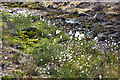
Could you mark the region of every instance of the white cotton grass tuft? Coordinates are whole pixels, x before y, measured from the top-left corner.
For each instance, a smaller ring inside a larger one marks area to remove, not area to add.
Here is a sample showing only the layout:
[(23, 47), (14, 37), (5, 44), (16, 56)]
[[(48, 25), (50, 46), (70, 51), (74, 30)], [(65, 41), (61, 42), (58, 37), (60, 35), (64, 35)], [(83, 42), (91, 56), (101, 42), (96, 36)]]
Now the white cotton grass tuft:
[(82, 66), (80, 66), (80, 71), (82, 68)]
[(75, 37), (79, 37), (80, 34), (78, 30), (77, 32), (76, 30)]
[(83, 43), (80, 44), (83, 45)]
[(97, 37), (95, 37), (94, 40), (95, 41), (99, 38)]
[(72, 31), (70, 31), (69, 34), (72, 35)]
[(61, 31), (60, 30), (56, 30), (56, 34), (59, 34)]
[(52, 37), (52, 34), (48, 34), (48, 36)]
[(56, 25), (54, 22), (53, 25)]
[(50, 19), (48, 22), (48, 25), (50, 25)]
[(102, 77), (100, 74), (99, 76), (100, 80)]
[(84, 34), (81, 34), (78, 38), (80, 41), (84, 36)]
[(4, 57), (4, 59), (9, 59), (6, 57)]
[(42, 19), (43, 23), (45, 20), (46, 19)]
[(60, 39), (62, 39), (62, 35), (61, 34)]
[(81, 72), (84, 73), (84, 71)]
[(43, 59), (40, 59), (40, 61), (43, 61)]
[(84, 34), (80, 34), (80, 33), (81, 32), (77, 31), (76, 30), (75, 37), (79, 37), (78, 38), (80, 41), (83, 37), (84, 39)]
[(81, 57), (84, 57), (84, 55), (81, 55)]
[(70, 36), (71, 41), (73, 38), (73, 36)]

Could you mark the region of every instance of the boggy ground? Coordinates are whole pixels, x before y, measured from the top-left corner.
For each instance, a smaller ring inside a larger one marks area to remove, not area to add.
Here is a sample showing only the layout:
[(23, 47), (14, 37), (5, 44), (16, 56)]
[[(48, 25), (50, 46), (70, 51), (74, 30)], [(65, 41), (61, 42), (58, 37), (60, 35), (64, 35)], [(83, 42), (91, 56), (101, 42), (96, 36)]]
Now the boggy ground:
[[(120, 13), (119, 6), (120, 3), (103, 3), (77, 2), (49, 2), (47, 3), (41, 2), (39, 3), (3, 3), (6, 8), (0, 8), (3, 10), (11, 14), (12, 15), (21, 13), (20, 14), (26, 15), (27, 13), (30, 14), (38, 16), (37, 20), (38, 19), (39, 20), (40, 16), (43, 20), (43, 21), (47, 22), (56, 26), (59, 28), (61, 28), (62, 27), (64, 32), (73, 36), (74, 37), (77, 32), (81, 33), (81, 34), (85, 33), (87, 36), (86, 40), (95, 40), (96, 42), (95, 46), (101, 52), (105, 52), (105, 54), (108, 50), (109, 48), (111, 51), (111, 48), (109, 47), (113, 46), (112, 51), (114, 50), (118, 50), (120, 45), (119, 41), (120, 39), (120, 17), (119, 11)], [(14, 68), (18, 68), (15, 66), (16, 65), (18, 60), (14, 58), (13, 62), (15, 61), (14, 67)], [(29, 72), (25, 71), (29, 74), (25, 74), (25, 75), (31, 74), (29, 76), (31, 76), (34, 74), (39, 74), (37, 73), (30, 74), (30, 72), (28, 71)], [(98, 74), (99, 70), (96, 75), (97, 76), (103, 73), (99, 73)], [(8, 60), (6, 55), (3, 57), (7, 60)], [(11, 73), (7, 73), (3, 71), (5, 75), (6, 74), (10, 74)], [(25, 65), (30, 65), (29, 62)], [(35, 69), (37, 68), (36, 64), (35, 66), (34, 65)], [(10, 70), (16, 70), (11, 68)], [(5, 52), (6, 51), (3, 51), (3, 55)], [(13, 7), (17, 7), (18, 8), (13, 8)], [(12, 63), (11, 63), (12, 66), (14, 64)], [(72, 32), (72, 33), (69, 32), (73, 31)], [(31, 67), (33, 67), (32, 64)], [(18, 63), (21, 64), (23, 63)], [(26, 58), (25, 60), (27, 60)], [(30, 69), (26, 69), (28, 70)], [(21, 70), (20, 72), (22, 72)], [(41, 77), (40, 75), (39, 77)], [(10, 7), (12, 8), (9, 8)], [(56, 65), (56, 62), (55, 63)]]
[[(119, 11), (120, 13), (119, 6), (120, 8), (119, 4), (120, 4), (119, 2), (114, 3), (102, 2), (104, 3), (97, 2), (91, 3), (93, 2), (49, 2), (27, 3), (17, 2), (19, 3), (4, 3), (4, 5), (6, 5), (10, 7), (24, 7), (32, 9), (34, 9), (34, 10), (30, 12), (28, 9), (22, 9), (24, 10), (17, 8), (19, 9), (12, 9), (7, 12), (13, 13), (18, 12), (22, 12), (25, 14), (28, 13), (32, 13), (34, 15), (41, 16), (48, 20), (50, 20), (50, 23), (55, 23), (55, 25), (64, 27), (66, 32), (68, 32), (71, 30), (72, 30), (74, 34), (76, 31), (80, 31), (80, 33), (89, 32), (87, 33), (91, 35), (90, 38), (95, 38), (95, 37), (99, 39), (100, 43), (104, 43), (105, 40), (107, 40), (111, 42), (107, 44), (109, 44), (113, 42), (118, 44), (118, 43), (120, 39), (119, 34), (120, 28), (119, 30), (120, 24), (120, 16)], [(25, 13), (23, 12), (27, 12)]]
[[(5, 3), (5, 5), (12, 7), (18, 6), (21, 7), (26, 7), (32, 9), (36, 9), (32, 12), (31, 12), (32, 14), (44, 17), (45, 19), (49, 19), (52, 24), (54, 23), (58, 26), (64, 26), (66, 32), (70, 32), (68, 31), (72, 30), (74, 34), (76, 31), (80, 31), (80, 33), (84, 33), (85, 31), (89, 33), (91, 35), (90, 38), (94, 38), (97, 37), (102, 44), (105, 40), (111, 41), (110, 42), (110, 43), (114, 42), (118, 44), (120, 38), (119, 35), (120, 28), (119, 30), (120, 24), (120, 16), (119, 11), (120, 13), (119, 6), (120, 8), (119, 4), (120, 4), (119, 2), (114, 3), (102, 2), (104, 3), (94, 2), (96, 3), (88, 2), (40, 2), (38, 3)], [(7, 12), (13, 13), (17, 11), (18, 10), (16, 9), (12, 9)], [(26, 11), (28, 13), (27, 9), (25, 10), (20, 10), (18, 9), (20, 11)]]

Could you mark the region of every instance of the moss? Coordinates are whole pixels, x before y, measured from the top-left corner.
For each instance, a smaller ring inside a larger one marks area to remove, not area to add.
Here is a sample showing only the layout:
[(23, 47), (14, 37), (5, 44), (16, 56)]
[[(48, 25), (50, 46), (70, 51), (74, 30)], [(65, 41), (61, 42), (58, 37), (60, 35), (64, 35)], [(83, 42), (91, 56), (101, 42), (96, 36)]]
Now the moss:
[(49, 17), (46, 19), (50, 20), (54, 20), (56, 18), (54, 17)]
[(19, 7), (19, 4), (11, 4), (10, 7)]

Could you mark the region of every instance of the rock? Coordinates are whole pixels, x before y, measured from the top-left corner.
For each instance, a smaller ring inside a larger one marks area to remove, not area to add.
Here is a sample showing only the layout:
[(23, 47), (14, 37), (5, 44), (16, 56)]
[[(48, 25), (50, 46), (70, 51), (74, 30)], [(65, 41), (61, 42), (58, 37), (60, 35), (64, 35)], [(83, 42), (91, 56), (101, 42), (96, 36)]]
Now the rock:
[(89, 8), (82, 9), (78, 8), (72, 8), (74, 9), (67, 10), (67, 12), (72, 13), (77, 12), (79, 14), (83, 13), (89, 10), (92, 10)]
[(92, 9), (96, 12), (102, 11), (105, 7), (102, 3), (98, 2), (92, 4), (95, 4), (93, 5), (92, 5)]
[(77, 4), (76, 8), (82, 8), (83, 9), (88, 7), (89, 5), (90, 7), (90, 3), (88, 2), (82, 2), (78, 4)]
[(105, 28), (113, 28), (113, 25), (107, 25), (105, 26), (103, 27)]
[[(105, 21), (106, 17), (110, 16), (105, 13), (101, 13), (97, 12), (93, 17), (93, 19), (95, 19), (102, 22)], [(107, 20), (107, 22), (108, 22), (108, 21)]]
[(120, 31), (120, 25), (117, 25), (113, 27), (115, 29), (113, 30)]

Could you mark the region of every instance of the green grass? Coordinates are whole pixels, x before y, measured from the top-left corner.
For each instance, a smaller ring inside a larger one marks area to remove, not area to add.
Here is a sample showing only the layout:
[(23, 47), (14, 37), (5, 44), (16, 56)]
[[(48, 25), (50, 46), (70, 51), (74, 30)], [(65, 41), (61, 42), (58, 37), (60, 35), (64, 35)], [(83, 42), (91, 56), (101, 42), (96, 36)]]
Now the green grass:
[[(70, 39), (69, 40), (69, 35), (64, 35), (63, 29), (61, 28), (58, 29), (57, 27), (50, 24), (50, 25), (41, 20), (36, 20), (35, 16), (28, 15), (28, 17), (26, 17), (22, 15), (15, 16), (11, 16), (5, 12), (3, 12), (3, 19), (4, 23), (8, 23), (6, 22), (10, 23), (2, 26), (4, 26), (3, 31), (3, 40), (4, 46), (9, 46), (13, 47), (15, 43), (19, 44), (22, 48), (23, 49), (18, 49), (28, 54), (33, 55), (34, 61), (33, 63), (28, 62), (30, 63), (27, 65), (23, 65), (23, 66), (27, 67), (23, 69), (25, 73), (31, 76), (37, 76), (37, 74), (47, 74), (48, 76), (56, 78), (56, 77), (65, 78), (78, 78), (76, 77), (83, 78), (96, 78), (100, 76), (101, 74), (102, 78), (118, 78), (117, 72), (118, 70), (117, 64), (118, 65), (117, 55), (118, 53), (117, 52), (107, 51), (107, 53), (100, 52), (95, 46), (95, 42), (92, 40), (87, 41), (86, 38), (84, 38), (80, 40), (76, 38)], [(36, 67), (42, 67), (43, 70), (39, 69), (38, 68), (36, 72)], [(60, 30), (61, 32), (57, 34), (56, 35), (56, 30)], [(62, 36), (62, 39), (59, 37)], [(34, 66), (34, 67), (31, 66), (35, 65)]]

